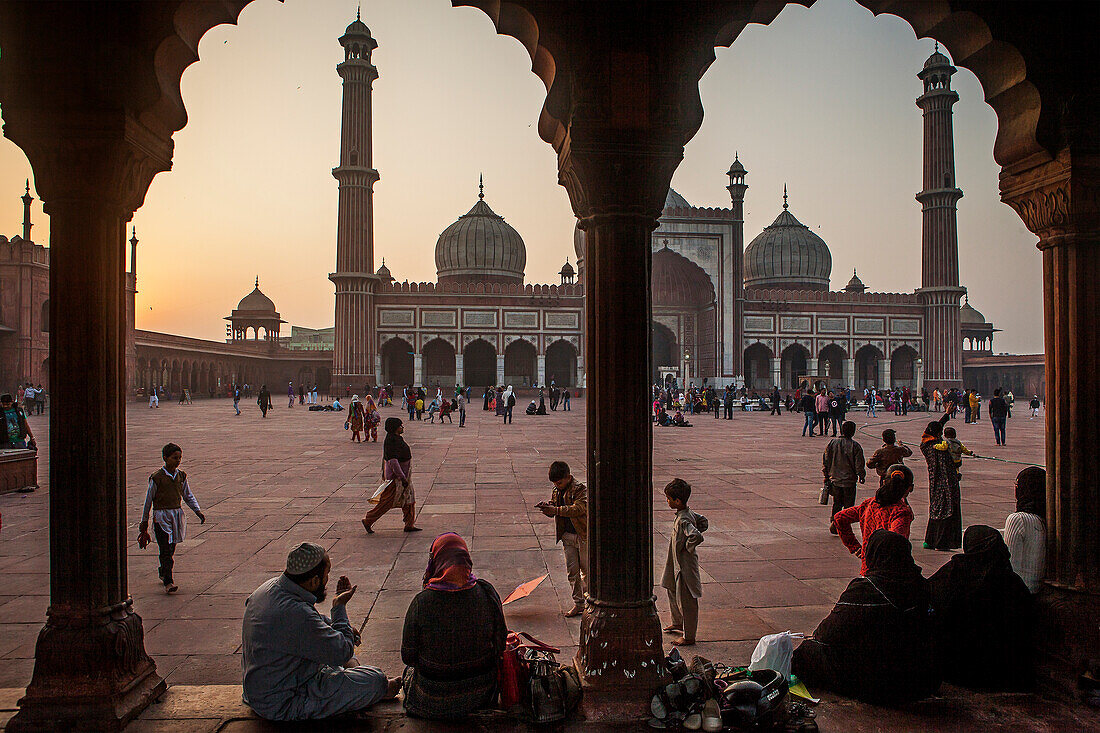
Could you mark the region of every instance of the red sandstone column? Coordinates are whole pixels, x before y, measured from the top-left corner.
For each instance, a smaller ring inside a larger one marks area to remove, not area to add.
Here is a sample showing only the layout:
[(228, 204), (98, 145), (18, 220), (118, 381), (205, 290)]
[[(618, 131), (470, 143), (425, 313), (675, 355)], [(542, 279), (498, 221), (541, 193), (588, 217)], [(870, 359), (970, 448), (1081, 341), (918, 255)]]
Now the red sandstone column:
[(118, 116), (108, 116), (92, 129), (51, 126), (45, 115), (11, 115), (5, 132), (28, 153), (50, 222), (50, 381), (54, 417), (50, 422), (49, 506), (50, 512), (50, 601), (46, 624), (38, 636), (32, 680), (8, 731), (119, 730), (166, 688), (144, 648), (142, 620), (135, 612), (127, 588), (126, 553), (125, 431), (127, 298), (125, 272), (125, 226), (142, 200), (153, 175), (169, 165), (171, 144), (146, 135), (134, 144), (127, 135), (134, 127)]
[(1100, 659), (1100, 515), (1097, 511), (1100, 501), (1100, 411), (1096, 409), (1095, 385), (1100, 369), (1100, 207), (1096, 191), (1100, 190), (1100, 156), (1062, 154), (1056, 160), (1013, 174), (1002, 173), (1002, 198), (1019, 213), (1030, 230), (1038, 235), (1043, 258), (1046, 374), (1047, 580), (1040, 597), (1039, 634), (1040, 684), (1048, 690), (1074, 696), (1077, 676)]

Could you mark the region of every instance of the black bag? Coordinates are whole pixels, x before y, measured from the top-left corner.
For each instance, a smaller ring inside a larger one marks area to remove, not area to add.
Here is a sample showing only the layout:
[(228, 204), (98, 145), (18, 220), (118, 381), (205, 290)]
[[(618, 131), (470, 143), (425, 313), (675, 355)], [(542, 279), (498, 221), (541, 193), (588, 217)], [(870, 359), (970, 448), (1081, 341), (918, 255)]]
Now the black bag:
[(535, 649), (527, 649), (524, 658), (528, 672), (528, 679), (523, 702), (525, 716), (529, 722), (538, 724), (562, 721), (575, 710), (581, 698), (581, 689), (579, 673), (573, 666), (563, 666), (557, 662), (552, 652)]

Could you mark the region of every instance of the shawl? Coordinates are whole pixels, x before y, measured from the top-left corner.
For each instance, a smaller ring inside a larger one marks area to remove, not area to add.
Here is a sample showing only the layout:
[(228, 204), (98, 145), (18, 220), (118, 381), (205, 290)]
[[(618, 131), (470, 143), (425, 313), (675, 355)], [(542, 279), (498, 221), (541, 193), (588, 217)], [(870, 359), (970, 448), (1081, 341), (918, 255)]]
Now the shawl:
[(388, 432), (383, 445), (383, 462), (393, 459), (397, 459), (401, 464), (410, 461), (412, 457), (411, 450), (402, 436), (394, 432)]
[(431, 547), (429, 560), (423, 578), (423, 588), (449, 592), (466, 590), (474, 586), (476, 579), (472, 571), (472, 560), (465, 542), (457, 533), (445, 533), (436, 538)]
[(1046, 474), (1045, 470), (1036, 466), (1031, 466), (1022, 470), (1017, 476), (1015, 492), (1016, 496), (1016, 508), (1018, 512), (1030, 513), (1038, 516), (1045, 521), (1046, 517)]
[(928, 605), (929, 597), (928, 583), (921, 574), (921, 569), (914, 561), (909, 540), (897, 533), (884, 529), (878, 529), (869, 536), (864, 547), (864, 554), (868, 570), (866, 577), (887, 600), (900, 610), (905, 611), (915, 608), (919, 609)]

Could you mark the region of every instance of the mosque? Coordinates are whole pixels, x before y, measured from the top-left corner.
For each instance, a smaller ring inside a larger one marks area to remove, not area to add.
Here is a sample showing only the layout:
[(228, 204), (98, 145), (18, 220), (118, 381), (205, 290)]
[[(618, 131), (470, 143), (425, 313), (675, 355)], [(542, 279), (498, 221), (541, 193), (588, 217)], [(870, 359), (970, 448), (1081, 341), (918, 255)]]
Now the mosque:
[[(959, 286), (955, 211), (963, 192), (955, 186), (950, 106), (959, 98), (949, 85), (955, 67), (937, 50), (918, 75), (925, 87), (916, 104), (925, 112), (925, 189), (916, 196), (924, 211), (922, 288), (910, 293), (872, 293), (854, 272), (842, 290), (831, 290), (832, 260), (827, 244), (791, 212), (786, 191), (776, 220), (745, 246), (743, 228), (747, 170), (737, 158), (728, 170), (730, 208), (695, 207), (670, 188), (652, 243), (652, 380), (674, 378), (681, 384), (743, 385), (753, 390), (794, 388), (804, 377), (849, 386), (962, 386), (963, 344), (976, 353), (992, 354), (993, 326), (963, 299), (966, 289)], [(436, 282), (398, 282), (385, 264), (373, 271), (373, 185), (380, 177), (371, 165), (371, 84), (378, 74), (369, 57), (376, 44), (365, 24), (356, 19), (340, 39), (346, 59), (336, 68), (344, 82), (340, 165), (332, 171), (340, 190), (336, 285), (336, 316), (333, 379), (355, 385), (370, 383), (560, 385), (584, 387), (584, 231), (575, 230), (576, 269), (566, 260), (557, 284), (524, 284), (526, 252), (522, 236), (488, 205), (482, 186), (474, 205), (441, 233), (435, 246)]]

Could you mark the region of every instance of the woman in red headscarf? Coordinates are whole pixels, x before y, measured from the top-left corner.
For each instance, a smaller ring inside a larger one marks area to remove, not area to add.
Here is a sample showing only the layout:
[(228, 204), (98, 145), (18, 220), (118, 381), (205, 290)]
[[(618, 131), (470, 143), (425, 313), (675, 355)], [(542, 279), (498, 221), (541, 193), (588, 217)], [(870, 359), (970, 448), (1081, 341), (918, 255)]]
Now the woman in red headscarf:
[(431, 546), (430, 558), (423, 577), (423, 590), (413, 599), (405, 616), (401, 653), (403, 662), (407, 665), (403, 681), (405, 711), (412, 717), (435, 719), (455, 719), (494, 704), (497, 696), (497, 670), (505, 644), (507, 630), (499, 596), (491, 584), (474, 576), (470, 554), (463, 539), (454, 532), (438, 536)]

